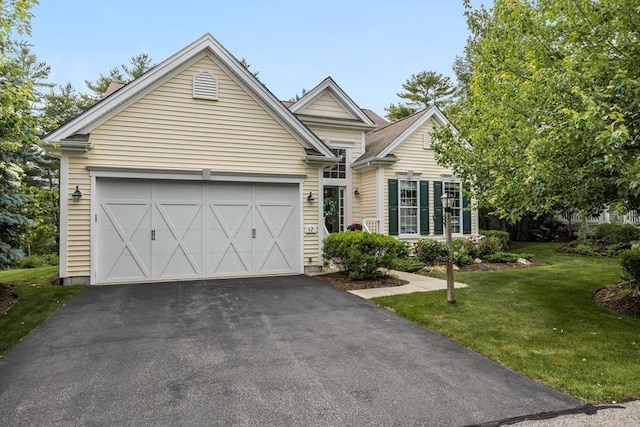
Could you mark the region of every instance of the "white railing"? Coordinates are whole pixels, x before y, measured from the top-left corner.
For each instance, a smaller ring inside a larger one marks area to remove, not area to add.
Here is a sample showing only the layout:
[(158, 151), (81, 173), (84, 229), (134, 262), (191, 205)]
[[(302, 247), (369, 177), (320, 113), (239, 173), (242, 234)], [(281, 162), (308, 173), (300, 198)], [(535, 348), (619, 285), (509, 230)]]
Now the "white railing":
[(624, 222), (627, 223), (637, 224), (640, 223), (640, 213), (637, 212), (639, 211), (629, 211), (624, 217)]
[(557, 216), (560, 221), (567, 223), (571, 222), (574, 225), (578, 226), (581, 224), (585, 224), (592, 225), (608, 223), (629, 223), (636, 224), (640, 223), (640, 214), (636, 211), (630, 211), (624, 215), (619, 214), (615, 211), (604, 211), (599, 214), (585, 217), (583, 217), (577, 214), (572, 214), (569, 221), (569, 219), (562, 215)]
[(365, 231), (369, 233), (379, 233), (380, 225), (380, 219), (376, 218), (377, 219), (363, 218), (362, 227), (363, 225), (363, 231)]

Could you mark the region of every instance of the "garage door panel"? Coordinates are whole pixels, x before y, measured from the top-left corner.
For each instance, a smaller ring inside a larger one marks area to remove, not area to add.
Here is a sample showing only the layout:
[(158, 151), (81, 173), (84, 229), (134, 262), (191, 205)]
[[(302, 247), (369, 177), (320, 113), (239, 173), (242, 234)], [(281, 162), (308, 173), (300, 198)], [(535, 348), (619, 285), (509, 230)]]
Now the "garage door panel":
[(134, 202), (118, 199), (120, 200), (103, 200), (100, 204), (99, 216), (103, 219), (99, 223), (99, 233), (102, 248), (99, 252), (99, 264), (98, 274), (99, 278), (106, 281), (113, 280), (137, 280), (151, 276), (151, 220), (150, 209), (151, 205), (150, 201)]
[(246, 274), (251, 271), (251, 252), (252, 244), (251, 205), (246, 202), (223, 201), (209, 203), (209, 211), (210, 215), (207, 221), (207, 259), (208, 275), (213, 276), (217, 275)]
[(163, 200), (155, 202), (154, 211), (154, 223), (153, 227), (155, 231), (153, 274), (157, 276), (169, 276), (198, 277), (202, 275), (202, 247), (203, 243), (202, 222), (202, 205), (200, 200), (194, 201)]

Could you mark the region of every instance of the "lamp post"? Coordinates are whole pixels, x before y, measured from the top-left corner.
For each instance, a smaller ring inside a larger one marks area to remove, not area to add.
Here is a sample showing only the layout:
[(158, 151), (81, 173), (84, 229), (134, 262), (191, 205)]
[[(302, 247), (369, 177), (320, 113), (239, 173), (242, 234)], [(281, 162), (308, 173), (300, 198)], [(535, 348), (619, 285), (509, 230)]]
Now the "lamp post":
[(447, 246), (449, 250), (446, 267), (447, 279), (447, 301), (451, 304), (455, 304), (454, 282), (453, 271), (453, 255), (452, 234), (451, 213), (453, 200), (448, 193), (444, 193), (441, 197), (442, 205), (444, 207), (445, 215), (445, 237)]

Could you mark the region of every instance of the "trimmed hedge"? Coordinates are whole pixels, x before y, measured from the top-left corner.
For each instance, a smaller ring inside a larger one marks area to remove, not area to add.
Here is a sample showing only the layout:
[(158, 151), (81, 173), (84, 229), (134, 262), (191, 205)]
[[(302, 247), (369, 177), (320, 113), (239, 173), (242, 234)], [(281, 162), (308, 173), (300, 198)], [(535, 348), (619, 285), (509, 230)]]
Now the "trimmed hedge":
[(504, 251), (508, 249), (508, 243), (510, 239), (510, 235), (508, 231), (492, 230), (480, 230), (480, 234), (486, 236), (486, 238), (492, 237), (498, 239), (501, 245), (501, 250)]
[(447, 245), (443, 242), (431, 239), (421, 239), (413, 245), (416, 258), (421, 262), (427, 265), (433, 265), (442, 262), (446, 262), (449, 252)]
[(323, 255), (325, 260), (331, 260), (347, 273), (349, 278), (355, 280), (369, 279), (376, 276), (378, 268), (394, 268), (397, 254), (404, 249), (402, 243), (391, 236), (374, 233), (356, 232), (346, 232), (332, 233), (324, 239)]
[(636, 288), (640, 289), (640, 248), (634, 248), (632, 249), (626, 250), (620, 253), (619, 256), (620, 263), (625, 272), (629, 275), (636, 284)]

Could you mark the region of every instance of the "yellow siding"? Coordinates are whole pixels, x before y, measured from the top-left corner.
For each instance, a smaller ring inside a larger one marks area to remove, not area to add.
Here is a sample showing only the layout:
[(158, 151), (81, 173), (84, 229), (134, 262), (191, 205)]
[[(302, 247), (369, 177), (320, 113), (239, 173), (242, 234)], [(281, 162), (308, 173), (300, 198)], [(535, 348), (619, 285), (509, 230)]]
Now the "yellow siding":
[[(305, 190), (317, 194), (317, 168), (306, 166), (303, 160), (304, 149), (289, 133), (268, 114), (209, 58), (204, 58), (177, 76), (166, 82), (146, 96), (91, 132), (90, 140), (93, 145), (88, 159), (71, 157), (68, 195), (79, 185), (84, 195), (80, 203), (69, 203), (69, 231), (68, 276), (88, 276), (90, 272), (90, 178), (86, 165), (162, 169), (209, 169), (222, 172), (292, 174), (306, 175)], [(218, 79), (219, 101), (192, 99), (192, 80), (194, 75), (205, 69), (213, 72)], [(304, 265), (311, 256), (316, 264), (318, 259), (317, 235), (304, 234)], [(301, 201), (304, 211), (302, 223), (319, 225), (317, 217), (317, 207)]]
[(345, 109), (341, 104), (330, 92), (325, 90), (325, 92), (309, 105), (308, 105), (299, 112), (301, 114), (324, 117), (347, 119), (357, 119), (357, 117)]
[(376, 170), (374, 169), (360, 174), (360, 178), (361, 186), (360, 190), (361, 194), (361, 218), (366, 218), (373, 219), (377, 218), (377, 203), (376, 180)]
[[(435, 159), (433, 150), (423, 148), (423, 133), (431, 131), (434, 122), (430, 120), (408, 138), (395, 150), (393, 154), (400, 159), (392, 166), (385, 169), (384, 190), (385, 206), (388, 206), (388, 179), (397, 179), (397, 173), (405, 173), (410, 170), (421, 174), (419, 179), (429, 181), (430, 232), (432, 235), (434, 230), (433, 211), (432, 213), (434, 201), (433, 182), (442, 180), (442, 175), (453, 175), (453, 170), (438, 165)], [(475, 230), (476, 214), (472, 212), (471, 230)], [(385, 209), (385, 223), (388, 228), (388, 210)]]

